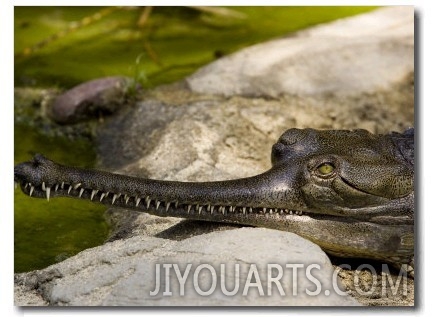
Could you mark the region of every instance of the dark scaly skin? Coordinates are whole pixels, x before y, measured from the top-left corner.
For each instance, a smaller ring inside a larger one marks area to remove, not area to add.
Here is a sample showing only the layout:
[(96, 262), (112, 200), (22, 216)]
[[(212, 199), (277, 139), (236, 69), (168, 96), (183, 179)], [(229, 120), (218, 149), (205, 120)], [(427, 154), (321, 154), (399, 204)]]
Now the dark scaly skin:
[(314, 242), (331, 254), (343, 257), (369, 258), (389, 262), (412, 271), (414, 250), (414, 130), (410, 129), (402, 134), (374, 135), (364, 130), (336, 130), (290, 129), (283, 134), (272, 149), (272, 168), (262, 174), (247, 178), (213, 182), (187, 182), (165, 181), (140, 178), (100, 171), (63, 166), (38, 155), (32, 161), (19, 164), (15, 168), (15, 181), (19, 183), (23, 192), (33, 197), (46, 198), (64, 196), (91, 200), (102, 203), (145, 212), (156, 215), (258, 226), (294, 232)]

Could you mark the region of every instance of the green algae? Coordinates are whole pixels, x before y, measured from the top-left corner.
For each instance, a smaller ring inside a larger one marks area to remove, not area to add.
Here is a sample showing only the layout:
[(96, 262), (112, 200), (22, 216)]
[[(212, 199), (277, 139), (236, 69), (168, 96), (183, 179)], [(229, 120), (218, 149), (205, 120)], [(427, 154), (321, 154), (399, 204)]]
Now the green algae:
[(183, 7), (155, 7), (143, 28), (136, 25), (142, 10), (138, 8), (118, 8), (102, 18), (50, 41), (26, 55), (21, 54), (27, 48), (31, 48), (63, 30), (67, 30), (73, 23), (107, 9), (99, 7), (15, 7), (15, 85), (54, 86), (69, 87), (90, 79), (113, 75), (121, 75), (134, 76), (137, 67), (135, 61), (138, 56), (143, 55), (141, 69), (146, 71), (147, 85), (153, 86), (178, 80), (190, 74), (198, 68), (220, 57), (250, 45), (281, 36), (314, 25), (372, 10), (373, 7), (232, 7), (231, 9), (244, 15), (240, 18), (217, 16)]

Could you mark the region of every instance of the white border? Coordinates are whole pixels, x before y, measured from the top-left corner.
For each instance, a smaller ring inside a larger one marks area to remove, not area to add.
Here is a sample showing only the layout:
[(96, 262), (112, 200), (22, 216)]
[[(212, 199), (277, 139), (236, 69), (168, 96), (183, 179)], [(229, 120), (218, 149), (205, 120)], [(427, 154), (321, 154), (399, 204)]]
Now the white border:
[[(374, 3), (365, 1), (313, 1), (309, 0), (280, 2), (276, 1), (259, 2), (255, 1), (242, 2), (224, 1), (188, 1), (180, 2), (170, 1), (107, 1), (93, 0), (91, 6), (123, 5), (257, 5), (414, 5), (417, 13), (419, 37), (418, 54), (418, 105), (417, 128), (416, 133), (419, 137), (420, 142), (416, 144), (420, 155), (418, 170), (418, 182), (417, 194), (420, 198), (418, 207), (419, 241), (424, 249), (420, 249), (422, 263), (418, 263), (418, 273), (422, 272), (422, 277), (416, 281), (422, 285), (418, 286), (417, 302), (422, 305), (415, 310), (401, 309), (402, 313), (410, 315), (433, 315), (433, 303), (430, 290), (433, 284), (433, 274), (429, 273), (433, 261), (430, 250), (433, 232), (430, 227), (433, 223), (431, 205), (427, 201), (427, 195), (432, 192), (433, 170), (429, 165), (433, 162), (430, 150), (433, 146), (428, 128), (433, 118), (431, 114), (433, 105), (431, 94), (432, 78), (432, 51), (433, 9), (430, 1), (375, 1)], [(13, 32), (13, 7), (28, 5), (60, 5), (57, 1), (0, 1), (0, 39), (1, 43), (0, 56), (1, 65), (0, 70), (1, 85), (0, 126), (3, 130), (0, 134), (0, 180), (0, 196), (1, 210), (0, 223), (2, 264), (0, 268), (0, 310), (4, 316), (35, 315), (62, 316), (66, 315), (99, 316), (114, 315), (118, 316), (139, 314), (148, 316), (155, 315), (202, 315), (205, 311), (196, 309), (188, 311), (180, 309), (160, 311), (152, 310), (106, 310), (97, 310), (60, 309), (24, 311), (13, 307), (13, 186), (12, 178), (13, 158)], [(395, 314), (397, 310), (369, 309), (351, 311), (345, 310), (314, 309), (300, 311), (308, 316), (336, 315)], [(228, 309), (224, 311), (216, 310), (205, 312), (218, 315), (262, 315), (272, 313), (268, 310), (233, 310)], [(271, 315), (286, 315), (294, 310), (290, 308), (274, 310)], [(89, 5), (90, 2), (78, 1), (64, 1), (61, 5)], [(299, 314), (299, 309), (293, 312)]]
[(409, 5), (414, 5), (418, 7), (427, 7), (428, 5), (421, 0), (409, 1), (405, 0), (393, 1), (386, 0), (368, 1), (334, 0), (321, 1), (319, 0), (309, 0), (297, 1), (291, 0), (279, 1), (275, 0), (263, 1), (252, 0), (248, 1), (237, 1), (223, 0), (219, 1), (209, 0), (201, 1), (197, 0), (181, 1), (168, 0), (154, 1), (142, 1), (132, 0), (122, 1), (104, 0), (82, 1), (84, 0), (70, 1), (40, 0), (41, 1), (21, 0), (15, 0), (12, 5), (19, 6), (44, 6), (48, 5), (53, 6), (110, 6), (108, 5), (114, 6), (118, 5), (127, 6), (144, 6), (148, 5), (163, 6), (197, 5), (238, 6), (323, 6), (364, 6)]

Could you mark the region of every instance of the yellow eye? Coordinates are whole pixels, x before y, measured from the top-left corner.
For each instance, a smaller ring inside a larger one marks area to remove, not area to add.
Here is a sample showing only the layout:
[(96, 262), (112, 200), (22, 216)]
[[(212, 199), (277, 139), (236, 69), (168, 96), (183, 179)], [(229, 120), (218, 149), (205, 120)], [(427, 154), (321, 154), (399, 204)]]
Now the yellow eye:
[(324, 163), (320, 165), (317, 168), (318, 173), (323, 176), (328, 176), (333, 173), (334, 169), (335, 169), (333, 165), (329, 163)]

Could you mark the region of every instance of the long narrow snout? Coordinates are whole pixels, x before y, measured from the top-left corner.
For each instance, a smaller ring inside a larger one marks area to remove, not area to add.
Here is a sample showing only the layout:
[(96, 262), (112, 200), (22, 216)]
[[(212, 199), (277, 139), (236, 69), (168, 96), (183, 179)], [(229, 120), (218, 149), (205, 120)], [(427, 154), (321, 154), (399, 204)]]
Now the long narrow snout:
[[(152, 213), (161, 210), (172, 216), (181, 216), (185, 217), (193, 213), (211, 217), (215, 214), (241, 214), (245, 216), (251, 214), (279, 213), (284, 214), (300, 213), (304, 207), (300, 201), (299, 197), (295, 197), (295, 192), (277, 170), (272, 169), (262, 174), (252, 177), (233, 180), (210, 182), (187, 182), (165, 181), (134, 177), (101, 171), (69, 167), (56, 163), (40, 155), (36, 155), (32, 161), (19, 164), (15, 168), (15, 181), (20, 184), (23, 192), (31, 196), (49, 199), (58, 196), (66, 196), (87, 199), (103, 203)], [(179, 214), (179, 210), (186, 210), (186, 213)], [(289, 203), (292, 201), (297, 202), (297, 205)]]

